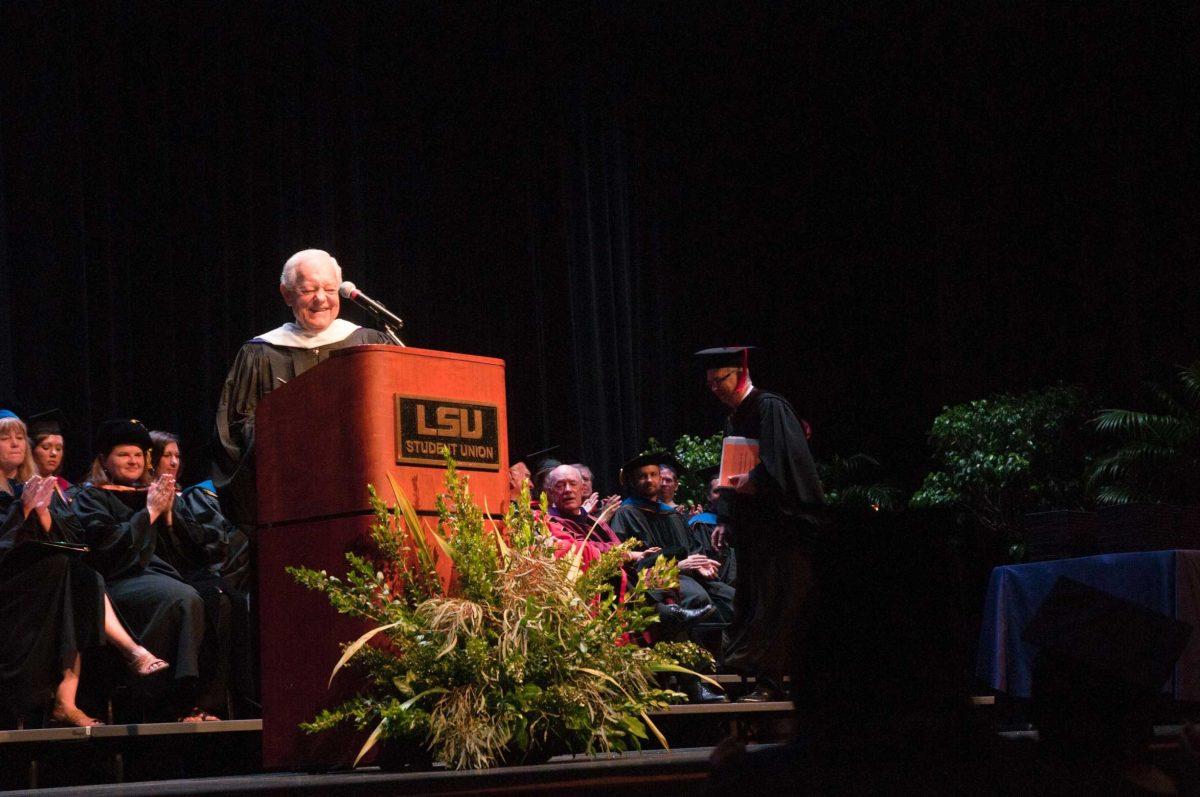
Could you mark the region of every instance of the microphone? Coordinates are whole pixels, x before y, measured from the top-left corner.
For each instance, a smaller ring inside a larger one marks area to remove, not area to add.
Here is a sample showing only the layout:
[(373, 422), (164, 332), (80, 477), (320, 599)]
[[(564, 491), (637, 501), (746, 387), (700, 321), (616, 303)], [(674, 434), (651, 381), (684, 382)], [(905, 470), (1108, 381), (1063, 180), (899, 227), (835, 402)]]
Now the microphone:
[(352, 301), (377, 317), (384, 325), (399, 328), (403, 328), (403, 321), (380, 303), (364, 294), (351, 281), (343, 281), (339, 287), (338, 292), (341, 297)]

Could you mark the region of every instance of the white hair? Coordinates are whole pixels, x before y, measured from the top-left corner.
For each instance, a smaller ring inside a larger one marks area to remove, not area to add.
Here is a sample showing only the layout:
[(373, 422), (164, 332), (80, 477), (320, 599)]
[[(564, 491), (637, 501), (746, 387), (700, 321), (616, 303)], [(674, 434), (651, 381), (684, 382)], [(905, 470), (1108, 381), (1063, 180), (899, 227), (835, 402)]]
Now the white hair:
[(332, 263), (338, 284), (342, 283), (342, 270), (336, 259), (327, 252), (319, 249), (306, 249), (295, 253), (286, 261), (280, 276), (280, 284), (289, 288), (294, 285), (295, 270), (303, 262), (316, 258), (324, 258)]
[(568, 464), (562, 464), (551, 470), (549, 474), (545, 477), (543, 485), (545, 491), (550, 492), (554, 486), (566, 473), (556, 477), (559, 472), (567, 470), (574, 471), (581, 482), (582, 480), (582, 475), (576, 467)]

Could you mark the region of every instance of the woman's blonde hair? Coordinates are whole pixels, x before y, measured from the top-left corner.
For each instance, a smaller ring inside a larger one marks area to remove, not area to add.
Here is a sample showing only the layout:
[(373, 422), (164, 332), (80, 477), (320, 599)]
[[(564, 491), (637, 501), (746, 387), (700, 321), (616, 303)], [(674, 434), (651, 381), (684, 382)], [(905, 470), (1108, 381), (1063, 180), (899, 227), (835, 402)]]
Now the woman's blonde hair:
[(15, 481), (23, 483), (33, 476), (36, 471), (32, 454), (32, 448), (25, 423), (18, 418), (0, 418), (0, 436), (6, 436), (17, 430), (25, 440), (25, 454), (24, 461), (18, 466)]

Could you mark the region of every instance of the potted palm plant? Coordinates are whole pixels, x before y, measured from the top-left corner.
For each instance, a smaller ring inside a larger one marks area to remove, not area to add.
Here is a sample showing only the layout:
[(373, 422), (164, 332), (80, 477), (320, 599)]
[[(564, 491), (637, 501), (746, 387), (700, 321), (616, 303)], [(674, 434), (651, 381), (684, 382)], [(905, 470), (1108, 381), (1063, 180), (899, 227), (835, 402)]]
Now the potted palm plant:
[(1126, 550), (1200, 546), (1200, 410), (1200, 361), (1178, 371), (1179, 386), (1170, 389), (1152, 384), (1153, 410), (1110, 409), (1102, 411), (1093, 422), (1097, 432), (1113, 441), (1113, 446), (1091, 465), (1086, 481), (1098, 504), (1101, 550)]

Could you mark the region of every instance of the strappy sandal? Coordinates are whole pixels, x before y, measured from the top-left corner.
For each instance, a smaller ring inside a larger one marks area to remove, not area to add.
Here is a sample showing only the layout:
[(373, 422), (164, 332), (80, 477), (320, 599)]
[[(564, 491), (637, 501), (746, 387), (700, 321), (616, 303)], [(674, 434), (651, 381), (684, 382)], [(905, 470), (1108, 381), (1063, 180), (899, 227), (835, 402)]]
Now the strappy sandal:
[(203, 722), (220, 721), (219, 717), (210, 713), (198, 707), (193, 707), (187, 714), (179, 718), (179, 722)]
[(166, 669), (170, 666), (168, 662), (158, 657), (143, 647), (139, 646), (133, 649), (131, 657), (127, 659), (127, 665), (132, 672), (142, 677), (148, 676)]

